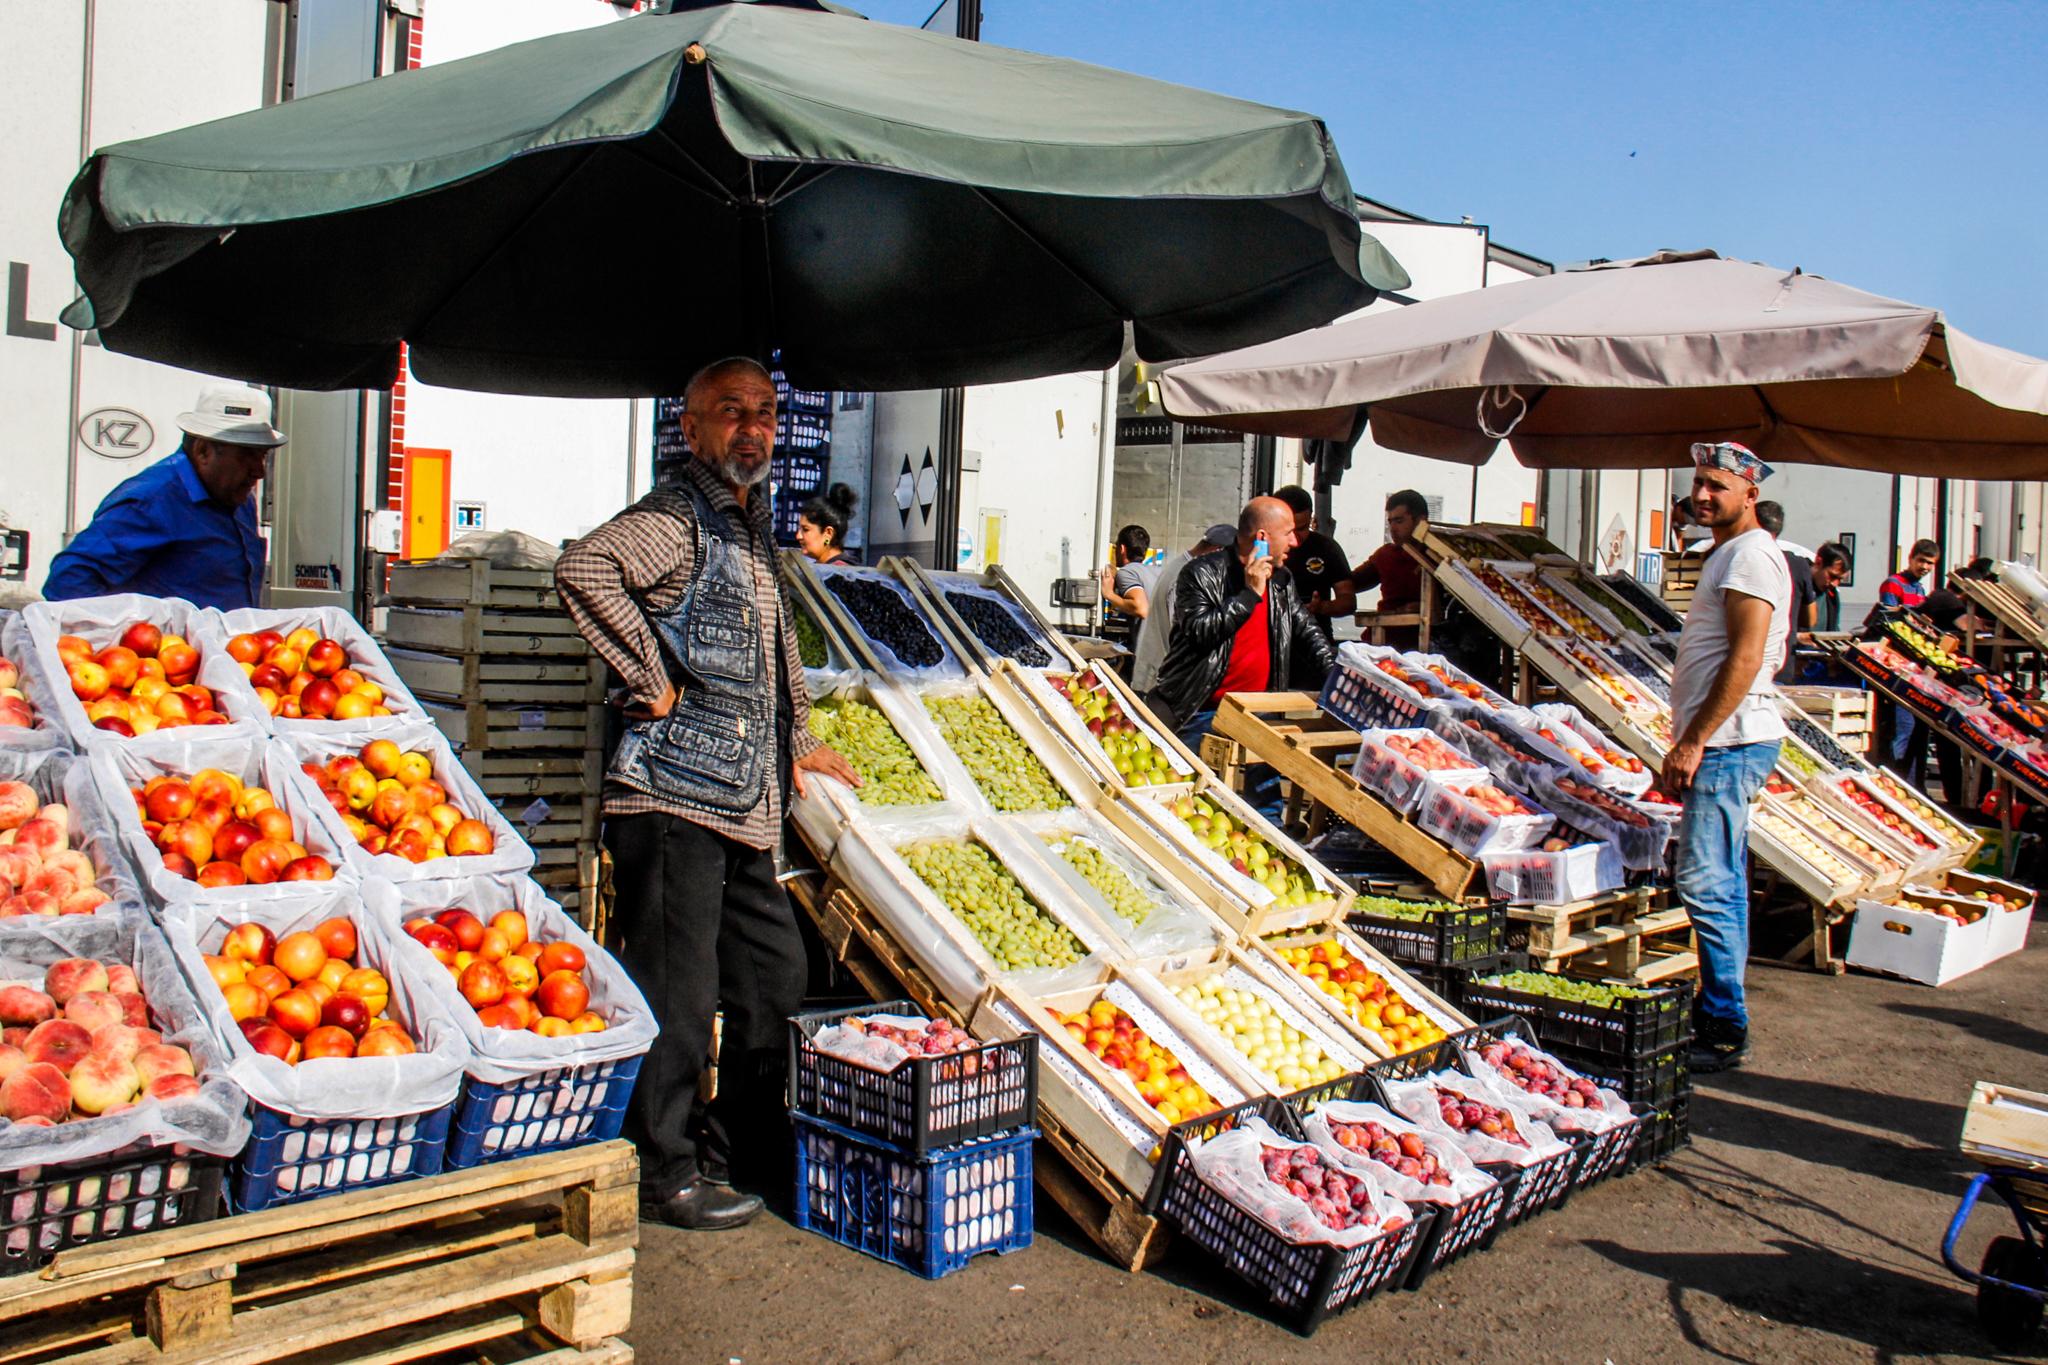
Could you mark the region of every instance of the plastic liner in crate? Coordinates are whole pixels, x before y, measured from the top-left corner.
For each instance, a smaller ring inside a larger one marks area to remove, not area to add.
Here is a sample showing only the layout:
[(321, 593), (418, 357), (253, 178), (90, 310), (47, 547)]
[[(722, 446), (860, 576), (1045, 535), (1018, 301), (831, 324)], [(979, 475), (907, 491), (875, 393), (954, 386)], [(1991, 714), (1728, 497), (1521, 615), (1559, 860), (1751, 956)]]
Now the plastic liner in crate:
[[(1404, 1074), (1386, 1062), (1367, 1071), (1368, 1096), (1403, 1118), (1420, 1119), (1397, 1103), (1395, 1094), (1440, 1073), (1452, 1073), (1457, 1089), (1513, 1112), (1531, 1136), (1540, 1136), (1544, 1146), (1554, 1137), (1559, 1144), (1558, 1149), (1528, 1162), (1473, 1158), (1479, 1167), (1503, 1182), (1513, 1180), (1497, 1227), (1510, 1227), (1550, 1208), (1562, 1208), (1575, 1188), (1575, 1178), (1583, 1153), (1571, 1134), (1556, 1133), (1515, 1103), (1510, 1095), (1494, 1091), (1489, 1082), (1465, 1071), (1461, 1044), (1482, 1033), (1482, 1029), (1463, 1031), (1415, 1054), (1415, 1058), (1434, 1058), (1430, 1062)], [(1473, 1141), (1492, 1142), (1475, 1135)]]
[(1258, 1100), (1198, 1123), (1177, 1126), (1169, 1135), (1155, 1179), (1159, 1210), (1189, 1241), (1218, 1258), (1224, 1267), (1264, 1292), (1286, 1324), (1305, 1336), (1313, 1334), (1328, 1316), (1405, 1283), (1419, 1251), (1431, 1235), (1436, 1213), (1426, 1207), (1401, 1229), (1352, 1246), (1290, 1242), (1250, 1212), (1233, 1202), (1201, 1175), (1190, 1156), (1186, 1138), (1229, 1114), (1235, 1120), (1266, 1116), (1271, 1101)]
[(63, 1250), (128, 1235), (209, 1221), (221, 1215), (226, 1157), (181, 1154), (171, 1147), (156, 1147), (92, 1160), (0, 1172), (0, 1265), (9, 1274), (41, 1268)]
[(1688, 982), (1646, 990), (1602, 1004), (1559, 998), (1476, 977), (1467, 981), (1461, 996), (1465, 1011), (1485, 1015), (1520, 1014), (1529, 1020), (1544, 1048), (1562, 1047), (1612, 1058), (1643, 1058), (1691, 1039), (1691, 987)]
[(1505, 906), (1495, 903), (1473, 906), (1452, 906), (1447, 902), (1429, 901), (1447, 907), (1420, 920), (1379, 913), (1363, 906), (1376, 897), (1361, 894), (1347, 915), (1346, 926), (1398, 963), (1448, 967), (1491, 957), (1500, 953), (1506, 920)]
[(1687, 1040), (1640, 1058), (1615, 1057), (1589, 1050), (1565, 1046), (1547, 1047), (1558, 1059), (1600, 1085), (1613, 1089), (1632, 1104), (1647, 1106), (1651, 1111), (1665, 1109), (1673, 1102), (1690, 1094), (1691, 1082), (1688, 1066), (1690, 1031)]
[(912, 1001), (899, 1001), (803, 1014), (790, 1019), (789, 1067), (791, 1107), (801, 1114), (822, 1119), (917, 1154), (1010, 1130), (1032, 1122), (1037, 1108), (1037, 1037), (1033, 1035), (938, 1057), (907, 1057), (886, 1074), (821, 1051), (811, 1044), (819, 1032), (850, 1017), (882, 1014), (923, 1015)]
[[(1609, 1096), (1602, 1095), (1600, 1111), (1587, 1104), (1582, 1110), (1549, 1109), (1542, 1107), (1550, 1101), (1538, 1101), (1539, 1112), (1551, 1121), (1554, 1132), (1578, 1148), (1581, 1157), (1574, 1171), (1574, 1189), (1629, 1169), (1634, 1150), (1645, 1130), (1646, 1106), (1632, 1101), (1597, 1075), (1580, 1072), (1581, 1077), (1616, 1094), (1630, 1111), (1624, 1122)], [(1519, 1016), (1509, 1016), (1486, 1024), (1461, 1037), (1468, 1071), (1479, 1073), (1489, 1065), (1477, 1053), (1489, 1040), (1504, 1039), (1519, 1042), (1575, 1073), (1580, 1070), (1558, 1054), (1542, 1048), (1528, 1022)], [(1571, 1121), (1584, 1124), (1595, 1112), (1605, 1112), (1609, 1126), (1595, 1130), (1590, 1125), (1572, 1129), (1563, 1125), (1571, 1114), (1584, 1115)]]
[(1032, 1144), (1038, 1132), (1028, 1127), (918, 1155), (804, 1114), (793, 1115), (796, 1136), (795, 1225), (933, 1280), (963, 1268), (976, 1254), (1013, 1252), (1031, 1244), (1033, 1233)]

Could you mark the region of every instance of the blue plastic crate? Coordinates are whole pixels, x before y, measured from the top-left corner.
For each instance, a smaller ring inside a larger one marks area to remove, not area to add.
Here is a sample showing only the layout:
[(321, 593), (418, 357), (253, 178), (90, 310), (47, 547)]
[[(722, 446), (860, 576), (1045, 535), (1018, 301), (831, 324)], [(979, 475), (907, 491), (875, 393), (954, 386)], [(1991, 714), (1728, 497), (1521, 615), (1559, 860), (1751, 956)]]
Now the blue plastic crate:
[(254, 1130), (248, 1144), (231, 1169), (230, 1197), (235, 1209), (242, 1212), (439, 1173), (442, 1168), (454, 1103), (413, 1115), (368, 1119), (312, 1120), (284, 1114), (261, 1105), (251, 1105)]
[(1007, 1253), (1030, 1245), (1033, 1233), (1032, 1146), (1037, 1130), (1026, 1128), (916, 1155), (809, 1116), (793, 1114), (796, 1137), (795, 1223), (840, 1243), (933, 1280), (954, 1272), (984, 1252)]
[(638, 1055), (623, 1059), (552, 1069), (510, 1083), (494, 1084), (466, 1076), (455, 1110), (444, 1163), (451, 1170), (617, 1138), (643, 1058)]

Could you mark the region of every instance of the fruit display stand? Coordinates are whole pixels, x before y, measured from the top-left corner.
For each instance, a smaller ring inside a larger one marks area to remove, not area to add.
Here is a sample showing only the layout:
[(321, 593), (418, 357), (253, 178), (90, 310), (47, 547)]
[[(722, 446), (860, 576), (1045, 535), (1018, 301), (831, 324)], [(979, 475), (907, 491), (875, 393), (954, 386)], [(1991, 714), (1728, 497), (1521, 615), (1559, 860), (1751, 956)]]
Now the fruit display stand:
[[(1240, 746), (1253, 761), (1270, 765), (1308, 801), (1349, 824), (1411, 868), (1440, 894), (1456, 899), (1473, 890), (1481, 865), (1424, 831), (1410, 816), (1393, 808), (1359, 782), (1350, 770), (1350, 761), (1362, 742), (1357, 731), (1326, 713), (1311, 693), (1232, 693), (1221, 700), (1213, 724), (1219, 735)], [(1310, 829), (1315, 830), (1321, 822), (1311, 810)]]
[(2048, 654), (2048, 626), (2036, 619), (2023, 596), (2008, 586), (1994, 579), (1955, 574), (1950, 577), (1949, 586), (2002, 627), (2003, 632), (1971, 632), (1965, 635), (1964, 651), (1975, 657), (1981, 646), (1989, 651), (1994, 665), (2004, 670), (2006, 651), (2029, 651), (2038, 655)]
[[(1171, 730), (1157, 723), (1122, 678), (1111, 669), (1086, 666), (1070, 675), (1020, 668), (1008, 660), (997, 660), (990, 673), (992, 687), (1009, 692), (1038, 715), (1043, 724), (1059, 733), (1105, 788), (1121, 789), (1132, 786), (1184, 787), (1194, 781), (1202, 765)], [(1105, 715), (1084, 717), (1061, 682), (1068, 679), (1102, 700)], [(1117, 734), (1109, 726), (1121, 726), (1129, 745), (1120, 764), (1106, 746)], [(1133, 766), (1133, 757), (1143, 757), (1143, 766)]]
[(957, 650), (983, 672), (991, 671), (1005, 659), (1024, 669), (1072, 672), (1087, 665), (1063, 634), (1049, 623), (999, 565), (977, 574), (929, 569), (910, 557), (890, 557), (882, 565), (903, 580), (926, 613), (943, 628)]
[(110, 1365), (125, 1362), (195, 1365), (252, 1365), (268, 1361), (397, 1362), (466, 1351), (497, 1361), (560, 1365), (629, 1365), (634, 1352), (618, 1338), (630, 1325), (638, 1221), (638, 1168), (632, 1146), (616, 1141), (428, 1177), (61, 1252), (37, 1274), (0, 1279), (0, 1336), (10, 1361)]
[[(1375, 1061), (1434, 1044), (1446, 1035), (1470, 1028), (1474, 1022), (1407, 973), (1397, 963), (1338, 922), (1248, 940), (1247, 951), (1266, 969), (1268, 977), (1281, 985), (1297, 1003), (1336, 1023), (1347, 1035), (1368, 1048)], [(1403, 1016), (1426, 1022), (1427, 1032), (1404, 1040), (1374, 1027), (1363, 1017), (1364, 1009), (1350, 1006), (1328, 987), (1336, 982), (1331, 965), (1317, 978), (1288, 962), (1289, 950), (1339, 947), (1344, 958), (1382, 981), (1389, 1001), (1372, 1007), (1374, 1014), (1397, 1005)]]
[(404, 563), (392, 566), (384, 641), (391, 667), (416, 696), (497, 812), (520, 830), (536, 855), (535, 879), (587, 924), (596, 922), (599, 863), (597, 840), (606, 717), (604, 664), (587, 646), (562, 608), (549, 570), (501, 568), (481, 559)]

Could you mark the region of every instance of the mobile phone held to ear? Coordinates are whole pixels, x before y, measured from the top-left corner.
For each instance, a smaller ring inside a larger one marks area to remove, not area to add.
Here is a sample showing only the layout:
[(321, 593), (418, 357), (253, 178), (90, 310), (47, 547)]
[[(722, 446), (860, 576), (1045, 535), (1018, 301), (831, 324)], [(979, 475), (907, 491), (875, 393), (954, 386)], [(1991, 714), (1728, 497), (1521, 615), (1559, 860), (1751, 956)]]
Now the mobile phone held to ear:
[(1265, 533), (1259, 533), (1255, 538), (1251, 557), (1255, 560), (1267, 559), (1270, 554), (1270, 549), (1268, 539)]

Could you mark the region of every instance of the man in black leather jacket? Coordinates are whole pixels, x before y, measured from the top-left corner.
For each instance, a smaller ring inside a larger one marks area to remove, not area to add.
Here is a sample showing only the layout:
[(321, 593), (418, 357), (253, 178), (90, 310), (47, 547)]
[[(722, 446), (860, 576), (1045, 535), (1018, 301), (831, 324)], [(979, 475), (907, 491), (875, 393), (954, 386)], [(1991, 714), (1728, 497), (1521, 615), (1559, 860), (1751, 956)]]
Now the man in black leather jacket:
[[(1283, 564), (1294, 542), (1293, 510), (1275, 497), (1255, 497), (1239, 517), (1236, 549), (1191, 561), (1182, 570), (1175, 589), (1171, 645), (1148, 703), (1193, 748), (1207, 731), (1218, 699), (1224, 692), (1284, 690), (1291, 684), (1293, 655), (1299, 649), (1325, 672), (1334, 661), (1332, 644), (1305, 611)], [(1262, 618), (1265, 629), (1262, 642), (1254, 622)], [(1258, 554), (1259, 537), (1264, 536), (1265, 554)]]

